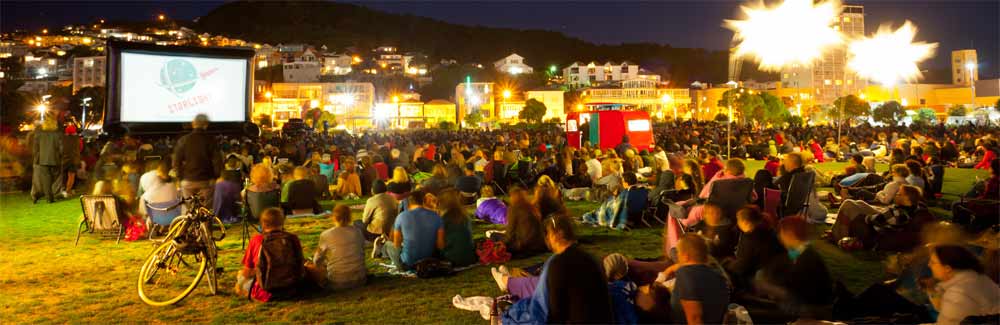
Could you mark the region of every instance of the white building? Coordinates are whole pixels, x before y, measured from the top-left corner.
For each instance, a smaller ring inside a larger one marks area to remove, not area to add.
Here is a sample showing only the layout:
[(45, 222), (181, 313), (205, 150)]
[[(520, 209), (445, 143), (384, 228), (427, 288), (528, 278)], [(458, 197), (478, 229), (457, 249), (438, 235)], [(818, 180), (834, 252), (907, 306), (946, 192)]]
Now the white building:
[[(575, 62), (563, 69), (563, 75), (566, 84), (572, 87), (581, 87), (593, 84), (611, 81), (618, 81), (636, 79), (649, 79), (649, 75), (653, 75), (647, 73), (645, 78), (640, 78), (640, 69), (638, 65), (626, 61), (621, 63), (607, 62), (603, 64), (599, 64), (592, 62), (585, 64), (579, 62)], [(660, 76), (656, 76), (656, 82)]]
[[(847, 94), (859, 94), (867, 85), (867, 81), (846, 70), (847, 50), (847, 44), (824, 51), (821, 58), (811, 66), (795, 66), (781, 71), (781, 80), (784, 88), (814, 88), (814, 97), (818, 104), (830, 104), (837, 98)], [(865, 36), (864, 19), (864, 6), (850, 5), (845, 5), (834, 26), (845, 34), (847, 38), (857, 38)]]
[(318, 82), (321, 72), (321, 64), (317, 61), (294, 61), (283, 64), (283, 70), (284, 82), (289, 83), (301, 83)]
[(963, 50), (956, 50), (951, 52), (952, 62), (952, 77), (954, 84), (958, 85), (969, 86), (971, 82), (978, 81), (978, 66), (977, 53), (975, 49), (965, 49)]
[(494, 62), (494, 66), (497, 71), (513, 75), (523, 74), (530, 74), (533, 72), (533, 68), (523, 63), (524, 58), (516, 53), (512, 53), (506, 57)]
[(106, 73), (105, 69), (106, 63), (106, 56), (95, 56), (91, 57), (80, 57), (74, 58), (72, 75), (73, 85), (73, 94), (85, 87), (105, 86), (106, 78)]
[(322, 75), (345, 75), (352, 72), (352, 64), (353, 56), (346, 54), (331, 54), (321, 56), (322, 66)]

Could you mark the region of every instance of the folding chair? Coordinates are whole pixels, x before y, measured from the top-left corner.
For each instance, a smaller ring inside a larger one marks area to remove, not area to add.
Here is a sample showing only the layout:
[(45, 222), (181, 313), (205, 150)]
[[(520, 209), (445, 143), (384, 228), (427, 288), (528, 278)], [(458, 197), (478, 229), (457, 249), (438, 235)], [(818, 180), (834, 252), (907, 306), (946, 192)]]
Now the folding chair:
[(280, 208), (280, 190), (274, 190), (267, 192), (254, 192), (247, 190), (243, 212), (242, 229), (241, 233), (243, 246), (245, 248), (246, 242), (250, 237), (250, 228), (253, 227), (258, 233), (262, 231), (256, 226), (252, 225), (252, 220), (258, 220), (261, 213), (264, 209), (271, 208)]
[(779, 211), (779, 218), (790, 216), (801, 213), (808, 209), (809, 198), (813, 191), (816, 174), (810, 170), (805, 172), (794, 174), (792, 178), (788, 193), (783, 193), (782, 207)]
[(707, 202), (718, 206), (722, 209), (724, 217), (731, 221), (735, 221), (736, 212), (744, 206), (752, 203), (752, 194), (754, 190), (754, 185), (753, 180), (746, 178), (739, 178), (714, 181)]
[(116, 237), (116, 245), (120, 240), (125, 231), (121, 218), (122, 212), (118, 204), (117, 198), (112, 195), (85, 195), (80, 198), (81, 206), (83, 213), (83, 219), (79, 225), (75, 245), (78, 245), (80, 237), (84, 230), (92, 233), (97, 232), (103, 237)]
[(505, 195), (507, 194), (506, 190), (508, 183), (508, 170), (506, 165), (501, 163), (494, 163), (492, 167), (492, 171), (493, 177), (491, 183), (497, 191)]
[(182, 209), (180, 205), (181, 199), (179, 198), (172, 201), (157, 203), (153, 203), (145, 202), (145, 205), (147, 216), (146, 222), (149, 227), (148, 238), (151, 239), (156, 228), (167, 228), (170, 226), (174, 219), (181, 215)]
[(626, 206), (627, 210), (628, 220), (631, 224), (637, 221), (644, 223), (647, 227), (651, 227), (651, 225), (645, 218), (649, 204), (649, 189), (641, 186), (636, 186), (626, 190), (627, 192), (627, 204)]

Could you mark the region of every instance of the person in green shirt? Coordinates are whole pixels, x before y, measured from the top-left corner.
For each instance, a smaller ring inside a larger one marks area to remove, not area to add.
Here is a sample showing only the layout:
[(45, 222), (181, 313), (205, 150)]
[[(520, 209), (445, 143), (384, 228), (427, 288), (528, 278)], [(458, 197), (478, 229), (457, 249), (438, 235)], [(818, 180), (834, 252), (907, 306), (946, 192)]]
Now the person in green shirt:
[(438, 198), (438, 210), (443, 219), (445, 235), (445, 246), (442, 252), (442, 256), (447, 260), (451, 262), (453, 267), (464, 267), (478, 262), (478, 258), (475, 252), (475, 247), (472, 239), (471, 224), (469, 219), (461, 202), (461, 196), (457, 190), (450, 188), (441, 192)]

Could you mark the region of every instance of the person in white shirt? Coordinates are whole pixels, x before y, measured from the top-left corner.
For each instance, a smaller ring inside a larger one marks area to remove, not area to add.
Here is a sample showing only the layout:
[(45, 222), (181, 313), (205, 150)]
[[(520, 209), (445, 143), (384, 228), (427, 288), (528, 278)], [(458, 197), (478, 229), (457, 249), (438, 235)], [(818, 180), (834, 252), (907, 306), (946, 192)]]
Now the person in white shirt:
[(589, 158), (585, 163), (587, 167), (587, 172), (590, 176), (593, 182), (597, 182), (598, 179), (602, 178), (602, 166), (601, 162), (597, 159), (601, 154), (600, 149), (596, 149), (590, 153)]
[(139, 181), (139, 185), (141, 193), (139, 205), (139, 210), (142, 215), (148, 215), (145, 207), (147, 202), (152, 204), (176, 201), (179, 197), (179, 192), (174, 178), (169, 175), (171, 163), (169, 158), (164, 158), (159, 161), (155, 170), (150, 171), (142, 175)]
[(934, 279), (938, 281), (936, 286), (924, 288), (934, 307), (939, 312), (936, 324), (959, 324), (969, 316), (983, 316), (1000, 314), (1000, 287), (989, 278), (983, 274), (983, 267), (975, 255), (963, 247), (954, 245), (941, 245), (931, 247), (931, 255), (928, 265), (932, 272)]

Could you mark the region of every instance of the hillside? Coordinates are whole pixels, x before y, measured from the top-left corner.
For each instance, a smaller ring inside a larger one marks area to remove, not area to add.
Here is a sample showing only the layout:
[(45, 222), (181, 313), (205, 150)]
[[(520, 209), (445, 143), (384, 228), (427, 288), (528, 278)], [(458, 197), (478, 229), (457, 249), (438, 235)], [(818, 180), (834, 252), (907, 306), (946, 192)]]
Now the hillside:
[(613, 45), (597, 45), (556, 32), (537, 30), (521, 30), (458, 25), (422, 17), (386, 13), (351, 4), (308, 1), (236, 1), (222, 5), (197, 21), (196, 30), (270, 44), (301, 42), (336, 49), (351, 47), (367, 49), (383, 45), (395, 45), (405, 50), (419, 51), (429, 55), (432, 61), (442, 58), (453, 58), (463, 62), (490, 63), (513, 51), (525, 57), (527, 64), (540, 68), (554, 64), (562, 67), (574, 61), (616, 61), (629, 60), (663, 76), (677, 85), (684, 85), (695, 80), (721, 82), (725, 81), (727, 60), (725, 51), (708, 51), (701, 49), (675, 48), (665, 45), (644, 43)]

